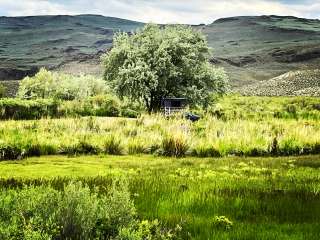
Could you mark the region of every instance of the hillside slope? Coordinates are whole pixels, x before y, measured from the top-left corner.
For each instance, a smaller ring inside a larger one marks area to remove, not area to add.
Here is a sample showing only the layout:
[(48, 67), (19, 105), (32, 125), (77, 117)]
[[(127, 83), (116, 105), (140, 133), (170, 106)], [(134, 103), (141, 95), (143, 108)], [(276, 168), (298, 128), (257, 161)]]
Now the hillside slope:
[(212, 62), (217, 63), (224, 67), (229, 73), (231, 78), (232, 86), (237, 87), (257, 83), (258, 81), (267, 80), (293, 70), (313, 68), (320, 68), (320, 20), (314, 20), (304, 19), (293, 17), (262, 16), (258, 17), (239, 17), (220, 19), (210, 25), (201, 27), (208, 36), (209, 45), (214, 49), (213, 54)]
[[(120, 31), (131, 32), (142, 26), (143, 24), (136, 22), (121, 19), (92, 15), (81, 15), (77, 16), (46, 16), (24, 17), (0, 17), (0, 80), (20, 79), (26, 75), (34, 73), (39, 67), (44, 66), (51, 68), (57, 68), (73, 61), (87, 62), (94, 62), (98, 59), (97, 56), (111, 46), (114, 33)], [(95, 73), (96, 69), (91, 70)]]
[[(265, 16), (257, 17), (237, 17), (220, 19), (209, 25), (192, 26), (208, 35), (208, 42), (213, 51), (211, 62), (225, 68), (230, 75), (232, 89), (237, 89), (271, 79), (291, 71), (320, 68), (320, 21), (293, 17)], [(142, 23), (126, 20), (95, 15), (81, 15), (77, 16), (46, 16), (10, 18), (6, 17), (0, 17), (0, 80), (21, 79), (26, 75), (33, 74), (39, 67), (43, 66), (60, 71), (75, 73), (83, 72), (97, 74), (101, 73), (99, 62), (99, 56), (108, 48), (112, 47), (112, 38), (115, 32), (120, 31), (131, 32), (144, 25)]]
[(292, 71), (266, 81), (262, 81), (254, 84), (237, 89), (237, 91), (244, 95), (272, 96), (315, 96), (320, 97), (320, 70), (302, 70), (298, 71)]

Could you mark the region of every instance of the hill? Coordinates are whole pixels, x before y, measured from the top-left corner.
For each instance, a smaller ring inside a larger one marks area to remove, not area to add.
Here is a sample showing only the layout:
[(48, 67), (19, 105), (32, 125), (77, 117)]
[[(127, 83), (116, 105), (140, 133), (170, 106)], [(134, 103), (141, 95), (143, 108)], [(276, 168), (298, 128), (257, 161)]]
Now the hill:
[(220, 19), (210, 25), (201, 27), (208, 36), (209, 45), (214, 49), (212, 62), (222, 65), (229, 73), (231, 78), (232, 86), (237, 87), (245, 86), (273, 78), (288, 72), (303, 69), (316, 68), (320, 68), (320, 21), (293, 17), (265, 16), (257, 17), (239, 17)]
[[(203, 31), (208, 37), (208, 42), (213, 51), (211, 62), (224, 67), (230, 75), (231, 85), (235, 90), (251, 85), (258, 86), (261, 81), (265, 82), (281, 75), (291, 71), (320, 68), (320, 20), (305, 19), (287, 16), (258, 16), (256, 17), (236, 17), (220, 19), (208, 25), (192, 26), (198, 30)], [(0, 80), (20, 79), (27, 75), (34, 74), (39, 67), (43, 66), (60, 71), (75, 73), (81, 72), (98, 74), (102, 71), (99, 65), (99, 57), (106, 49), (112, 47), (112, 38), (115, 32), (120, 31), (131, 32), (144, 25), (142, 23), (126, 20), (95, 15), (79, 15), (77, 16), (47, 16), (25, 17), (0, 17)]]
[[(0, 17), (0, 80), (21, 79), (26, 75), (35, 73), (39, 67), (44, 66), (53, 69), (59, 68), (70, 62), (86, 62), (95, 63), (101, 53), (106, 49), (111, 47), (114, 33), (120, 31), (131, 32), (142, 26), (142, 23), (115, 18), (92, 15), (80, 15), (78, 16), (46, 16), (24, 17)], [(87, 71), (96, 72), (97, 66), (93, 69), (88, 68)]]
[(246, 95), (271, 96), (320, 96), (320, 70), (302, 70), (298, 71), (292, 71), (271, 79), (267, 81), (263, 81), (247, 86), (237, 89), (241, 94)]

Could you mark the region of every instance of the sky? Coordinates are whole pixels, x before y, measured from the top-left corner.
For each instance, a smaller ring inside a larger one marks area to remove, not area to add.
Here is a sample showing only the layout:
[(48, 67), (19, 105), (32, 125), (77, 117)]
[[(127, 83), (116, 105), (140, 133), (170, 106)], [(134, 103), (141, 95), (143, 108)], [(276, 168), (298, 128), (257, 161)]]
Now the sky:
[(165, 23), (178, 23), (191, 24), (210, 23), (219, 18), (235, 16), (268, 15), (288, 15), (307, 18), (313, 18), (320, 19), (320, 0), (91, 0), (87, 1), (83, 0), (0, 0), (0, 16), (20, 16), (43, 15), (58, 15), (98, 14), (106, 16), (116, 17), (144, 22)]

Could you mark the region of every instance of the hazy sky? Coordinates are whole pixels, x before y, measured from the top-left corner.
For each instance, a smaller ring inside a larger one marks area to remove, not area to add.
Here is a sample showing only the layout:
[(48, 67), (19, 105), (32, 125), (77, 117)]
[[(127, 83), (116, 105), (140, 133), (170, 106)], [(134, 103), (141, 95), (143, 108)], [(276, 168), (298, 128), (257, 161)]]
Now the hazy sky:
[(192, 24), (205, 23), (209, 23), (218, 18), (243, 15), (291, 15), (308, 18), (320, 18), (320, 0), (91, 0), (87, 1), (83, 0), (0, 0), (0, 16), (46, 15), (61, 14), (98, 14), (146, 22), (165, 23), (188, 23)]

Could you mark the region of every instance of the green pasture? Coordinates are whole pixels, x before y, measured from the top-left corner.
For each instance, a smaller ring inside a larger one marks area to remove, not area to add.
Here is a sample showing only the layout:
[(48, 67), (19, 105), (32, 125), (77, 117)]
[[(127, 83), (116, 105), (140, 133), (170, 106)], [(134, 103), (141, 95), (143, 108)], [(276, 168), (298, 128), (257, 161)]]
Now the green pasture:
[[(101, 189), (108, 189), (113, 179), (118, 178), (128, 178), (130, 191), (139, 215), (143, 219), (157, 219), (169, 226), (174, 227), (177, 223), (183, 227), (183, 239), (316, 239), (320, 234), (320, 177), (319, 173), (320, 159), (319, 155), (298, 157), (258, 158), (242, 158), (238, 157), (216, 158), (193, 158), (189, 157), (180, 159), (172, 158), (156, 157), (148, 155), (122, 156), (112, 156), (100, 155), (98, 156), (80, 156), (76, 157), (58, 156), (31, 158), (21, 161), (6, 161), (0, 163), (0, 183), (3, 188), (16, 188), (25, 185), (40, 185), (47, 184), (57, 187), (61, 186), (69, 182), (78, 180)], [(234, 225), (229, 229), (215, 225), (213, 220), (215, 216), (226, 216)]]

